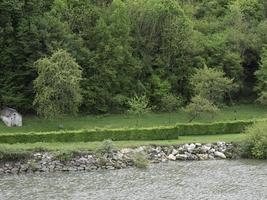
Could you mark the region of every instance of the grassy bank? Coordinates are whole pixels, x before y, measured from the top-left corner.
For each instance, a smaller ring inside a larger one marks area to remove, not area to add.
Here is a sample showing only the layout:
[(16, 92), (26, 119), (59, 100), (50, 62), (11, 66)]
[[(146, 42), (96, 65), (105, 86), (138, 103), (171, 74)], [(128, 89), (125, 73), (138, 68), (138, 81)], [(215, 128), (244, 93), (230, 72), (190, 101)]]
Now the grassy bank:
[[(46, 120), (42, 119), (32, 116), (27, 116), (23, 118), (23, 127), (19, 128), (10, 128), (6, 127), (3, 123), (0, 123), (0, 133), (17, 133), (57, 131), (62, 129), (67, 130), (75, 130), (88, 129), (103, 128), (107, 129), (114, 128), (133, 128), (138, 126), (139, 128), (144, 127), (173, 126), (177, 123), (188, 123), (189, 118), (187, 114), (182, 111), (179, 111), (175, 113), (153, 113), (147, 114), (138, 119), (134, 116), (118, 115), (87, 116), (65, 117), (59, 120)], [(225, 121), (242, 120), (253, 119), (257, 119), (266, 117), (267, 113), (267, 107), (262, 106), (258, 105), (237, 105), (239, 106), (227, 107), (221, 111), (213, 118), (206, 117), (199, 119), (197, 119), (193, 122), (206, 122)]]
[[(204, 143), (211, 143), (219, 141), (232, 142), (241, 142), (245, 138), (245, 134), (224, 134), (222, 135), (215, 135), (193, 136), (182, 136), (177, 140), (167, 140), (145, 141), (113, 141), (117, 148), (136, 147), (144, 145), (169, 145), (189, 143), (195, 142)], [(42, 150), (47, 151), (60, 151), (64, 152), (79, 151), (93, 151), (97, 149), (101, 144), (101, 142), (78, 142), (74, 143), (43, 143), (9, 144), (1, 144), (0, 151), (3, 150), (9, 152), (32, 151), (38, 151)]]

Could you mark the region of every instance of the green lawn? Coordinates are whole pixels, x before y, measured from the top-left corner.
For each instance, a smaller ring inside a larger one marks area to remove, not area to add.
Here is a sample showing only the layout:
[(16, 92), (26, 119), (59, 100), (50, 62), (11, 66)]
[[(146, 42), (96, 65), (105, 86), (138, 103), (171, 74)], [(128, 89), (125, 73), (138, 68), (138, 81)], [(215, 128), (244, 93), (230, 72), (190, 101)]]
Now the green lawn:
[[(114, 141), (117, 148), (134, 147), (153, 144), (158, 145), (167, 145), (182, 144), (195, 142), (202, 143), (211, 143), (219, 141), (232, 142), (241, 142), (245, 138), (245, 134), (227, 134), (223, 135), (216, 135), (194, 136), (182, 136), (177, 140), (172, 140), (138, 141)], [(8, 152), (9, 151), (14, 152), (19, 151), (23, 151), (27, 150), (31, 151), (43, 149), (43, 150), (54, 151), (68, 152), (73, 151), (79, 151), (96, 150), (100, 146), (101, 142), (79, 142), (75, 143), (44, 143), (10, 144), (1, 144), (0, 151), (3, 149)]]
[[(137, 118), (133, 116), (119, 115), (91, 116), (64, 117), (63, 119), (59, 120), (46, 120), (31, 116), (27, 116), (23, 118), (23, 127), (17, 128), (10, 128), (6, 127), (3, 123), (0, 123), (0, 133), (9, 133), (30, 132), (53, 131), (59, 130), (59, 125), (63, 125), (64, 129), (70, 130), (81, 129), (106, 128), (111, 128), (134, 127), (151, 127), (160, 126), (173, 125), (177, 123), (187, 123), (189, 118), (187, 114), (182, 111), (179, 111), (175, 113), (162, 113), (158, 114), (154, 113), (147, 114), (140, 119), (137, 126)], [(267, 117), (267, 107), (262, 106), (258, 105), (240, 105), (232, 107), (227, 107), (221, 111), (218, 115), (213, 118), (212, 119), (208, 117), (194, 120), (194, 122), (229, 121), (237, 119), (241, 120), (244, 119), (254, 119)]]

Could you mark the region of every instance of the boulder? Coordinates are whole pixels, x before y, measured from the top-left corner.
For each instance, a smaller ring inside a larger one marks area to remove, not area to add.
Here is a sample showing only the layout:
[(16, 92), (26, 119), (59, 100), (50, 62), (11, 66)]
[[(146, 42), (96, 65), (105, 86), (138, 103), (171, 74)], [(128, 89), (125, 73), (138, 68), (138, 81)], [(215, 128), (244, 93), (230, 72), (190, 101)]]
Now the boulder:
[(192, 152), (196, 147), (196, 145), (194, 144), (190, 144), (187, 149), (188, 152)]
[(207, 153), (211, 148), (211, 147), (204, 145), (203, 145), (200, 150), (202, 153)]
[(170, 154), (167, 158), (170, 160), (175, 161), (176, 160), (176, 156), (175, 156), (172, 154)]
[(217, 157), (224, 159), (226, 159), (226, 157), (224, 153), (217, 151), (215, 151), (214, 155)]
[(177, 160), (187, 160), (187, 155), (185, 154), (177, 154), (176, 157)]
[(208, 160), (209, 159), (209, 155), (207, 154), (197, 154), (197, 155), (200, 161), (201, 160)]
[(172, 152), (173, 155), (177, 155), (178, 153), (179, 152), (175, 149), (173, 149)]

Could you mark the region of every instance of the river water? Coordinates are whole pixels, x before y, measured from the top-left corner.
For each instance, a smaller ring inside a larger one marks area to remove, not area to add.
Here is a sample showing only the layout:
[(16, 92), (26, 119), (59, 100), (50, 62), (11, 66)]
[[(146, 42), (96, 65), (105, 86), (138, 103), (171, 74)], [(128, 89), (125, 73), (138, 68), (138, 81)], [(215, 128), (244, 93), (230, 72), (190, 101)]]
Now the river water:
[(57, 173), (16, 175), (0, 176), (0, 200), (84, 200), (170, 200), (174, 199), (179, 200), (242, 200), (267, 200), (267, 162), (254, 161), (250, 160), (241, 160), (233, 161), (220, 160), (216, 161), (172, 162), (152, 165), (146, 170), (142, 170), (133, 168), (110, 171), (80, 172), (70, 173)]

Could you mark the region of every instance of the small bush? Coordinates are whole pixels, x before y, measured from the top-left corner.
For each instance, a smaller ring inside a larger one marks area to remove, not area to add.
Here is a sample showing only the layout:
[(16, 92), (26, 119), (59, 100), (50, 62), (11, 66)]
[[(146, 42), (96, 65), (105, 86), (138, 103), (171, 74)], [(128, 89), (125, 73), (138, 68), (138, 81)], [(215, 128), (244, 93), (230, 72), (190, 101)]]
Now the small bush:
[(31, 153), (27, 151), (19, 151), (21, 150), (15, 151), (11, 151), (4, 148), (0, 148), (0, 162), (3, 161), (22, 161), (30, 158), (31, 157)]
[(177, 96), (175, 96), (172, 94), (167, 94), (161, 98), (161, 105), (159, 110), (161, 111), (168, 112), (173, 112), (178, 110), (181, 106), (183, 102), (181, 98)]
[(219, 110), (219, 108), (217, 106), (207, 99), (203, 98), (199, 95), (192, 98), (192, 102), (184, 108), (184, 111), (188, 113), (190, 116), (190, 121), (194, 120), (194, 119), (199, 117), (204, 114), (207, 114), (212, 116), (218, 112)]
[(136, 96), (129, 100), (128, 102), (129, 108), (128, 113), (134, 115), (140, 116), (146, 113), (151, 111), (151, 108), (149, 106), (149, 102), (148, 98), (144, 95), (142, 96)]
[(99, 147), (97, 151), (100, 153), (110, 153), (115, 150), (116, 150), (115, 144), (114, 144), (112, 140), (104, 140), (101, 144), (101, 146)]
[(259, 122), (248, 128), (245, 132), (247, 135), (247, 137), (245, 141), (244, 141), (242, 145), (243, 153), (242, 155), (246, 157), (252, 158), (263, 159), (267, 159), (267, 124), (263, 122)]
[(138, 168), (143, 168), (141, 169), (147, 168), (149, 163), (148, 160), (144, 154), (140, 152), (136, 152), (138, 153), (134, 153), (132, 156), (134, 166)]
[(62, 162), (70, 161), (74, 156), (72, 152), (57, 152), (54, 156), (55, 159), (57, 160), (64, 161)]

